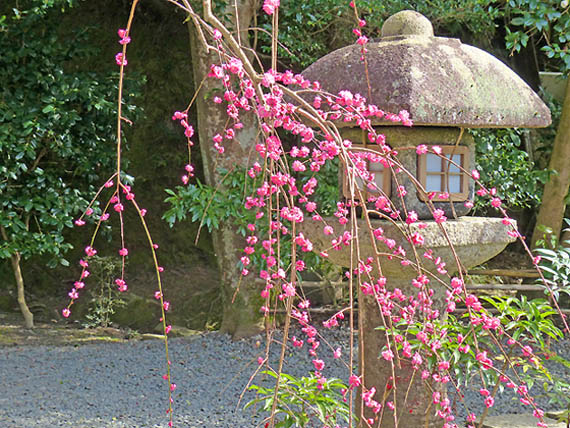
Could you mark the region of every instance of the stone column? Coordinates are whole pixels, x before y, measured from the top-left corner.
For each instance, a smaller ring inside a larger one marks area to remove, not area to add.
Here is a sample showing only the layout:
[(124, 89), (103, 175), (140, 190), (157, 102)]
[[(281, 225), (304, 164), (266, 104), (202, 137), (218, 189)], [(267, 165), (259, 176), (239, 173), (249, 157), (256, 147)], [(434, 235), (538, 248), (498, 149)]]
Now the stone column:
[[(428, 249), (433, 250), (433, 254), (444, 261), (450, 274), (457, 271), (454, 250), (465, 269), (478, 265), (500, 253), (513, 238), (507, 234), (508, 228), (500, 218), (462, 217), (456, 220), (449, 220), (441, 225), (431, 221), (425, 221), (426, 227), (420, 230), (417, 224), (411, 225), (411, 232), (418, 231), (424, 236), (424, 244), (417, 249), (423, 268), (430, 270), (436, 270), (432, 262), (423, 259), (422, 254)], [(381, 402), (387, 383), (391, 381), (392, 371), (390, 363), (382, 358), (381, 352), (386, 342), (384, 332), (375, 328), (383, 325), (382, 318), (377, 304), (372, 296), (363, 296), (359, 292), (359, 369), (364, 385), (369, 389), (373, 387), (377, 390), (374, 400)], [(396, 372), (396, 407), (399, 428), (425, 427), (428, 418), (427, 428), (435, 428), (443, 425), (444, 421), (434, 415), (434, 409), (430, 404), (432, 400), (432, 394), (421, 379), (421, 372), (415, 372), (410, 363), (401, 361), (401, 367)], [(416, 295), (418, 290), (412, 286), (411, 280), (416, 277), (415, 270), (410, 267), (403, 267), (399, 260), (382, 257), (381, 261), (382, 273), (387, 279), (386, 287), (392, 290), (399, 287), (406, 295)], [(330, 238), (322, 233), (322, 225), (312, 222), (300, 226), (301, 230), (313, 243), (316, 253), (327, 249), (331, 263), (343, 266), (350, 266), (351, 251), (349, 246), (343, 247), (338, 251), (330, 250)], [(372, 219), (372, 228), (382, 227), (385, 237), (396, 240), (396, 246), (401, 245), (409, 255), (413, 254), (410, 245), (395, 224), (387, 221)], [(364, 220), (358, 219), (358, 234), (359, 252), (362, 258), (375, 254), (371, 243), (368, 229)], [(434, 290), (433, 307), (444, 313), (445, 287), (436, 285), (434, 280), (429, 284)], [(391, 428), (395, 426), (393, 412), (385, 408), (380, 428)], [(327, 223), (335, 229), (334, 237), (342, 234), (349, 226), (340, 226), (335, 219), (328, 219)], [(356, 400), (356, 414), (360, 415), (360, 390)], [(375, 417), (370, 409), (365, 408), (364, 414), (366, 418)], [(386, 401), (393, 401), (393, 390), (390, 396)], [(366, 423), (361, 420), (360, 427), (367, 427)], [(379, 426), (377, 420), (372, 426)], [(382, 251), (386, 250), (379, 244)]]

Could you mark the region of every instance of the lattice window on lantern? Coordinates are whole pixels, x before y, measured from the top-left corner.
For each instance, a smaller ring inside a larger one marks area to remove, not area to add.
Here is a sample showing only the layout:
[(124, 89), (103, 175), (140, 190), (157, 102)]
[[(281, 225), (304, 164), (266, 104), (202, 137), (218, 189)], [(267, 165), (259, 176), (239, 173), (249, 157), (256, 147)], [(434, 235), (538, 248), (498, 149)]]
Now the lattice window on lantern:
[[(366, 166), (368, 171), (374, 175), (369, 186), (362, 177), (357, 173), (355, 173), (355, 185), (363, 194), (366, 199), (371, 196), (379, 195), (381, 194), (390, 197), (391, 191), (391, 177), (390, 170), (386, 171), (384, 165), (380, 162), (374, 162), (367, 159)], [(350, 187), (348, 181), (348, 177), (346, 172), (343, 167), (341, 174), (343, 179), (343, 194), (345, 198), (350, 199)], [(353, 150), (355, 151), (366, 146), (353, 144)], [(355, 199), (358, 199), (359, 194), (355, 190)], [(373, 146), (369, 146), (365, 149), (373, 150)]]
[[(468, 177), (460, 168), (467, 170), (469, 166), (469, 151), (467, 146), (441, 146), (442, 152), (441, 156), (431, 152), (424, 154), (418, 156), (418, 178), (420, 182), (425, 189), (426, 193), (419, 191), (419, 198), (424, 201), (428, 200), (427, 193), (433, 192), (436, 196), (431, 199), (434, 201), (466, 201), (468, 198)], [(449, 198), (443, 198), (439, 196), (446, 193), (449, 193)]]

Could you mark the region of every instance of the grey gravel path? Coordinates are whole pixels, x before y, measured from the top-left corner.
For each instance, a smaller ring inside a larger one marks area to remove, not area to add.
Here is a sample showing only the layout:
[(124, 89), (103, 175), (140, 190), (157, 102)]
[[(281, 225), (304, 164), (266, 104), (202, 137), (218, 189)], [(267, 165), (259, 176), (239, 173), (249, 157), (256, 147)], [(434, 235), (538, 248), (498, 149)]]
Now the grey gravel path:
[[(161, 341), (134, 341), (125, 343), (105, 343), (72, 347), (0, 347), (0, 428), (41, 428), (62, 427), (85, 428), (117, 428), (168, 427), (165, 412), (167, 405), (165, 381), (161, 378), (164, 365), (164, 353)], [(239, 397), (257, 365), (257, 357), (263, 354), (263, 345), (256, 347), (256, 340), (264, 340), (260, 337), (234, 342), (227, 336), (216, 333), (209, 333), (191, 338), (178, 338), (170, 340), (173, 380), (178, 386), (175, 392), (175, 426), (192, 428), (211, 427), (243, 428), (259, 426), (262, 417), (253, 415), (249, 410), (243, 411), (243, 402), (236, 411)], [(311, 359), (304, 350), (288, 356), (288, 372), (298, 375), (306, 375), (312, 368)], [(497, 400), (495, 412), (529, 411), (515, 405), (508, 396)], [(347, 378), (346, 371), (331, 359), (327, 360), (328, 376)], [(348, 332), (337, 330), (326, 334), (334, 343), (346, 347), (348, 340)], [(476, 410), (481, 408), (478, 391), (467, 391), (466, 398)], [(558, 351), (570, 358), (570, 347), (567, 342), (558, 346)], [(277, 360), (277, 346), (271, 358)], [(570, 372), (560, 372), (570, 380)], [(252, 396), (246, 393), (245, 402)], [(331, 353), (321, 352), (321, 357)]]

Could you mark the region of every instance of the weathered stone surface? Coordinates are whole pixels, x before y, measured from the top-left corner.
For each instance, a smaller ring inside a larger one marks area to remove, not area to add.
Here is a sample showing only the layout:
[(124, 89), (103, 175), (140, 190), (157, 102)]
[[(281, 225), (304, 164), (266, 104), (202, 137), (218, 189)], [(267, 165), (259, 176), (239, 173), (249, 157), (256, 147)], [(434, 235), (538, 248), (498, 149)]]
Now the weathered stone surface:
[(411, 10), (406, 10), (395, 14), (388, 18), (382, 27), (381, 32), (382, 38), (387, 37), (407, 35), (416, 35), (430, 37), (434, 36), (433, 26), (428, 19), (419, 13)]
[[(434, 255), (441, 257), (450, 273), (458, 271), (454, 254), (450, 247), (450, 243), (465, 269), (480, 264), (501, 252), (509, 242), (513, 242), (514, 238), (507, 235), (508, 227), (503, 224), (501, 218), (467, 217), (462, 217), (457, 220), (449, 220), (440, 226), (434, 221), (426, 221), (427, 227), (420, 230), (417, 224), (410, 225), (411, 231), (419, 231), (424, 237), (424, 245), (417, 247), (420, 259), (426, 270), (434, 269), (432, 265), (425, 263), (422, 257), (423, 252), (429, 248), (433, 249)], [(316, 252), (327, 251), (329, 255), (329, 260), (334, 264), (346, 267), (350, 266), (351, 254), (349, 245), (338, 250), (331, 249), (331, 237), (323, 234), (321, 222), (305, 222), (298, 226), (303, 234), (310, 239)], [(417, 274), (413, 267), (403, 267), (398, 259), (389, 260), (385, 255), (381, 259), (382, 274), (388, 278), (388, 285), (391, 279), (401, 280), (414, 278)], [(398, 225), (384, 220), (370, 219), (373, 229), (380, 227), (384, 230), (384, 236), (396, 240), (396, 246), (401, 245), (410, 257), (414, 257), (411, 246), (406, 240)], [(369, 232), (365, 219), (358, 219), (358, 247), (362, 259), (375, 254), (372, 242), (374, 238)], [(328, 223), (334, 228), (335, 236), (339, 236), (346, 230), (350, 231), (350, 223), (344, 226), (339, 225), (337, 219), (331, 219)], [(380, 242), (376, 241), (379, 253), (389, 253), (388, 248)], [(445, 230), (445, 235), (441, 228)]]
[[(494, 416), (485, 418), (482, 428), (536, 428), (538, 420), (532, 414), (503, 414), (505, 415)], [(566, 428), (566, 424), (549, 418), (544, 418), (549, 428)], [(478, 426), (479, 422), (477, 421), (476, 425)]]
[[(356, 44), (339, 49), (318, 60), (302, 73), (307, 79), (320, 81), (323, 89), (335, 94), (342, 90), (358, 93), (383, 110), (396, 113), (403, 109), (408, 111), (415, 125), (475, 127), (543, 127), (551, 124), (550, 112), (544, 103), (522, 79), (501, 61), (484, 51), (469, 45), (462, 44), (460, 40), (431, 36), (426, 28), (423, 15), (403, 11), (386, 20), (388, 36), (368, 44), (367, 65), (361, 60), (361, 47)], [(349, 123), (339, 122), (338, 126), (353, 126)], [(378, 119), (374, 124), (389, 124)], [(410, 17), (418, 20), (410, 22)]]
[[(359, 292), (359, 315), (361, 327), (359, 333), (359, 343), (364, 345), (359, 347), (360, 372), (364, 385), (368, 388), (375, 387), (377, 391), (376, 400), (380, 400), (382, 396), (386, 393), (386, 401), (393, 401), (396, 405), (398, 423), (397, 428), (409, 427), (434, 428), (443, 426), (443, 421), (435, 415), (431, 401), (433, 391), (441, 388), (433, 382), (428, 383), (421, 379), (420, 373), (413, 369), (409, 360), (400, 359), (400, 367), (392, 365), (381, 357), (381, 353), (387, 342), (384, 332), (376, 328), (385, 326), (385, 320), (372, 296), (364, 296)], [(389, 278), (389, 288), (398, 288), (407, 295), (415, 295), (417, 291), (408, 280), (398, 280), (398, 278)], [(381, 425), (382, 428), (396, 428), (393, 411), (385, 408)], [(372, 418), (376, 417), (371, 410), (365, 407), (364, 412), (366, 418)], [(440, 297), (444, 297), (444, 292), (441, 287), (435, 286), (436, 292)], [(357, 399), (357, 413), (361, 413), (361, 402)], [(441, 303), (435, 305), (441, 307)], [(363, 428), (367, 425), (361, 424)]]

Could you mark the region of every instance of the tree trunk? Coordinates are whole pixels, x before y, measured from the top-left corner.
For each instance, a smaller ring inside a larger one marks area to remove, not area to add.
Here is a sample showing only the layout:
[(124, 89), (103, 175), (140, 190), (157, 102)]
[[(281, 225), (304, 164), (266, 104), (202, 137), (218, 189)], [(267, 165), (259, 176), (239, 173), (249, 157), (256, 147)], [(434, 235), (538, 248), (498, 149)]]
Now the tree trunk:
[[(14, 252), (11, 256), (11, 262), (16, 282), (17, 292), (17, 300), (22, 314), (24, 318), (24, 324), (25, 328), (30, 329), (34, 327), (33, 320), (33, 315), (27, 305), (25, 298), (25, 290), (23, 277), (20, 265), (21, 257), (19, 252)], [(4, 227), (0, 226), (0, 236), (6, 241), (8, 241), (8, 235)]]
[[(223, 311), (222, 331), (230, 333), (235, 339), (259, 333), (263, 328), (263, 316), (260, 311), (263, 301), (260, 295), (261, 288), (256, 285), (253, 274), (243, 277), (238, 270), (237, 263), (246, 245), (245, 239), (236, 233), (236, 228), (231, 224), (222, 224), (213, 235), (213, 242), (222, 282), (221, 286)], [(228, 119), (225, 106), (212, 103), (213, 92), (223, 95), (223, 87), (217, 79), (205, 79), (196, 100), (199, 143), (206, 183), (215, 187), (221, 183), (224, 175), (219, 173), (218, 168), (232, 169), (238, 166), (247, 167), (248, 156), (255, 143), (257, 130), (252, 116), (248, 122), (246, 117), (242, 117), (243, 128), (232, 142), (225, 145), (225, 153), (220, 156), (213, 146), (212, 139), (216, 133), (222, 134)], [(219, 54), (214, 52), (209, 54), (201, 43), (190, 20), (190, 41), (194, 79), (197, 88), (210, 71), (210, 64), (219, 63)], [(255, 12), (256, 0), (242, 0), (237, 3), (241, 44), (247, 46), (247, 29)], [(236, 10), (233, 5), (228, 7), (228, 13), (236, 29)]]
[(33, 319), (33, 315), (29, 309), (26, 302), (25, 298), (24, 289), (24, 282), (20, 266), (20, 262), (21, 258), (19, 253), (13, 253), (11, 257), (12, 268), (14, 273), (17, 289), (17, 300), (22, 314), (24, 318), (24, 328), (30, 329), (34, 327)]
[[(532, 238), (532, 247), (536, 247), (536, 241), (542, 238), (543, 233), (538, 228), (539, 225), (544, 225), (552, 230), (552, 236), (559, 237), (562, 226), (565, 209), (565, 199), (568, 193), (570, 182), (570, 84), (566, 84), (565, 96), (560, 121), (554, 143), (553, 150), (549, 164), (549, 168), (555, 172), (545, 186), (541, 205), (539, 211), (536, 226)], [(551, 239), (549, 236), (547, 242)]]

